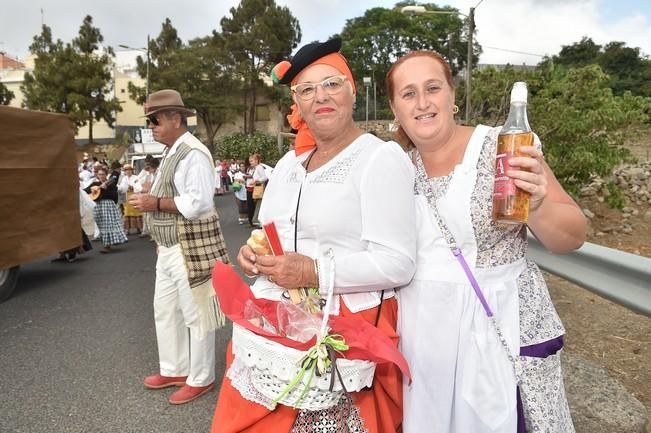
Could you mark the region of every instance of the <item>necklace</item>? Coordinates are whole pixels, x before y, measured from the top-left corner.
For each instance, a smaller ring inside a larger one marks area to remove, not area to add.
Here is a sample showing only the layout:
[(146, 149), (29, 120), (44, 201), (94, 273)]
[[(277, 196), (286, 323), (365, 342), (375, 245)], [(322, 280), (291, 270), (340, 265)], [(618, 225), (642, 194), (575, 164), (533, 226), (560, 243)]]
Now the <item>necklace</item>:
[(314, 153), (317, 153), (322, 156), (327, 156), (334, 152), (342, 149), (347, 146), (346, 144), (342, 145), (340, 144), (333, 147), (325, 150), (319, 149), (318, 145), (316, 148), (316, 152)]

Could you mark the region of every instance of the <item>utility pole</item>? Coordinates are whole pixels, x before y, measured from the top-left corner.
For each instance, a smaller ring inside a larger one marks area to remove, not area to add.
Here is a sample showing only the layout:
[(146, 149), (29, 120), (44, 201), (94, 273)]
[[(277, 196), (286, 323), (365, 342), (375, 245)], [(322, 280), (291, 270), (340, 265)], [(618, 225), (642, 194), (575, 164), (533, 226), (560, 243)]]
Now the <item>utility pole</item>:
[(458, 14), (467, 17), (468, 33), (467, 44), (468, 42), (467, 51), (466, 85), (465, 123), (469, 125), (471, 113), (471, 75), (473, 59), (473, 35), (475, 27), (474, 18), (475, 9), (484, 0), (480, 0), (475, 7), (471, 7), (469, 14), (467, 16), (459, 11), (439, 10), (428, 11), (425, 6), (417, 5), (412, 5), (401, 7), (401, 13), (412, 15), (411, 14), (419, 15), (424, 14)]
[(475, 24), (474, 23), (474, 14), (475, 8), (471, 6), (470, 11), (468, 18), (468, 36), (467, 59), (466, 94), (465, 121), (466, 125), (469, 125), (471, 112), (471, 77), (472, 65), (473, 43), (473, 36)]
[(372, 76), (374, 95), (374, 120), (377, 120), (377, 96), (376, 83), (374, 75), (374, 69), (372, 72)]
[(367, 76), (366, 76), (364, 77), (363, 78), (363, 82), (366, 92), (366, 111), (365, 115), (366, 119), (366, 127), (368, 131), (369, 111), (369, 90), (372, 83), (372, 78)]
[[(151, 60), (150, 51), (150, 36), (148, 33), (147, 38), (147, 43), (146, 47), (141, 48), (137, 47), (132, 47), (127, 45), (121, 44), (117, 46), (125, 49), (134, 50), (140, 51), (146, 53), (146, 74), (145, 83), (146, 97), (145, 101), (147, 101), (149, 96), (150, 86), (150, 64)], [(147, 121), (145, 119), (145, 125), (147, 125)]]
[(148, 99), (149, 94), (150, 76), (150, 36), (148, 33), (147, 37), (146, 56), (147, 56), (146, 71), (146, 98)]

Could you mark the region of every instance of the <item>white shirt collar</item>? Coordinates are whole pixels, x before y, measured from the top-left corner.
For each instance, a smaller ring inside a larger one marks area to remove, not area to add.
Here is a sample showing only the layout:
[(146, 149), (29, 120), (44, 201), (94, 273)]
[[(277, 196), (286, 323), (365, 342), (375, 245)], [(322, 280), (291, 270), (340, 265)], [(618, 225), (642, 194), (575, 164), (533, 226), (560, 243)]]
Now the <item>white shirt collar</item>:
[(181, 143), (184, 142), (187, 135), (191, 135), (189, 131), (187, 131), (179, 137), (168, 151), (167, 155), (171, 156), (175, 153)]

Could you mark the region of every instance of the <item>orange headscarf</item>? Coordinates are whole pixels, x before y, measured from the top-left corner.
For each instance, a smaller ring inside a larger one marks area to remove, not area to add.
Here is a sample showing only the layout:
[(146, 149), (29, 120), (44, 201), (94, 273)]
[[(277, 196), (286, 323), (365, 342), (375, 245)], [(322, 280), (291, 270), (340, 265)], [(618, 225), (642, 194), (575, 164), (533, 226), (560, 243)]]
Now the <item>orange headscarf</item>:
[[(311, 150), (317, 145), (312, 133), (300, 113), (296, 104), (292, 104), (290, 113), (287, 117), (290, 126), (297, 131), (294, 147), (296, 156)], [(329, 54), (314, 61), (305, 68), (306, 69), (314, 65), (323, 64), (332, 66), (346, 76), (352, 87), (354, 95), (356, 93), (355, 82), (351, 71), (346, 59), (342, 54), (336, 52)], [(291, 85), (296, 85), (299, 74), (292, 80)]]

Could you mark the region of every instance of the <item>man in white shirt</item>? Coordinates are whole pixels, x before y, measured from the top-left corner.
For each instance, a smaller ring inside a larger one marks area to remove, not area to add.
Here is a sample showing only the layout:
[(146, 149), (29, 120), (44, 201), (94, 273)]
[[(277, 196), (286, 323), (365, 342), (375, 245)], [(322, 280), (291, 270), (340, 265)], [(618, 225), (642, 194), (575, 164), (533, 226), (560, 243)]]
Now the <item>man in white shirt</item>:
[(211, 282), (211, 272), (216, 260), (229, 262), (213, 199), (215, 177), (212, 158), (208, 149), (187, 130), (187, 117), (194, 113), (185, 107), (179, 93), (173, 90), (162, 90), (149, 95), (146, 114), (155, 140), (166, 145), (165, 155), (149, 193), (134, 194), (129, 202), (143, 212), (149, 212), (149, 232), (157, 244), (158, 253), (154, 299), (154, 311), (160, 366), (160, 372), (144, 379), (145, 387), (153, 389), (181, 386), (169, 399), (170, 404), (181, 404), (189, 402), (214, 389), (215, 343), (214, 330), (224, 325), (225, 319), (219, 308)]

